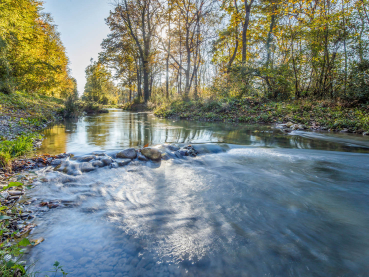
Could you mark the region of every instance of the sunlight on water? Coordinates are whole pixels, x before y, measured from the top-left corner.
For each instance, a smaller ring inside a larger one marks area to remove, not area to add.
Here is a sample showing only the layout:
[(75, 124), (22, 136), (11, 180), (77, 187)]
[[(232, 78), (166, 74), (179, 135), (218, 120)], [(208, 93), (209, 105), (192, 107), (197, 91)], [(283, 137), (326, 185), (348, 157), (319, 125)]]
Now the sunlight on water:
[[(73, 123), (51, 128), (48, 132), (43, 151), (52, 152), (64, 148), (68, 153), (85, 154), (97, 150), (113, 150), (131, 146), (169, 142), (208, 142), (194, 145), (201, 154), (194, 158), (173, 158), (159, 163), (134, 161), (127, 166), (114, 169), (105, 167), (67, 180), (65, 174), (58, 172), (39, 173), (47, 181), (32, 190), (30, 196), (34, 198), (37, 227), (31, 237), (44, 237), (45, 241), (31, 250), (27, 258), (42, 272), (57, 259), (72, 276), (309, 276), (365, 275), (368, 271), (369, 211), (368, 197), (369, 157), (366, 149), (368, 142), (352, 136), (340, 136), (338, 140), (285, 135), (267, 126), (236, 126), (220, 123), (192, 123), (177, 121), (158, 120), (147, 114), (137, 114), (115, 111), (108, 115), (92, 117)], [(50, 210), (39, 207), (37, 202), (57, 200), (60, 207)]]

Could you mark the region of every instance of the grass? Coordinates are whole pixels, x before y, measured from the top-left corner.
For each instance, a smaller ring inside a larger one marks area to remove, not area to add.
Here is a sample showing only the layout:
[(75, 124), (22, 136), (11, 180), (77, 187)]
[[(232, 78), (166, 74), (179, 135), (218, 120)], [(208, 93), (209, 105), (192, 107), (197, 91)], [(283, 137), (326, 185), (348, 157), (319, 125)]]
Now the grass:
[(16, 137), (12, 140), (7, 140), (7, 138), (0, 135), (0, 167), (6, 168), (10, 167), (12, 159), (19, 157), (29, 152), (33, 149), (33, 140), (40, 137), (37, 133), (46, 123), (54, 121), (59, 118), (59, 114), (64, 105), (64, 101), (60, 99), (36, 94), (29, 94), (17, 91), (9, 95), (0, 93), (0, 116), (8, 116), (6, 123), (10, 130), (17, 129), (22, 131), (13, 135)]
[(9, 95), (0, 93), (0, 115), (7, 115), (15, 117), (22, 118), (26, 121), (28, 121), (32, 124), (54, 120), (56, 115), (64, 106), (64, 102), (62, 99), (36, 94), (30, 94), (22, 92), (17, 91)]
[(225, 121), (252, 123), (281, 123), (290, 121), (308, 126), (316, 126), (330, 129), (338, 131), (343, 129), (347, 129), (351, 132), (363, 133), (369, 131), (369, 104), (362, 104), (352, 107), (347, 103), (319, 100), (321, 101), (301, 100), (280, 102), (246, 97), (241, 99), (231, 98), (216, 100), (209, 100), (187, 101), (178, 100), (171, 103), (166, 103), (159, 106), (153, 111), (156, 116), (167, 118), (170, 117), (177, 117), (192, 120)]
[(34, 133), (30, 133), (30, 134), (18, 136), (15, 140), (9, 141), (1, 141), (0, 144), (0, 167), (7, 168), (9, 168), (11, 164), (11, 159), (16, 158), (28, 153), (29, 152), (33, 149), (33, 144), (34, 140), (42, 137), (39, 135)]

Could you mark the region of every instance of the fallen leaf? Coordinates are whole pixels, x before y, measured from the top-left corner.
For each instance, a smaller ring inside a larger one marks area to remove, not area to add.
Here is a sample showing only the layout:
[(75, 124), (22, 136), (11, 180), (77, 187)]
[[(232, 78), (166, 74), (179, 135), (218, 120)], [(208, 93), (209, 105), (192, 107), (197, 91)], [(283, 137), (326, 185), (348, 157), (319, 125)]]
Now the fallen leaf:
[(40, 239), (31, 240), (32, 245), (35, 246), (39, 244), (44, 241), (44, 238), (38, 238)]

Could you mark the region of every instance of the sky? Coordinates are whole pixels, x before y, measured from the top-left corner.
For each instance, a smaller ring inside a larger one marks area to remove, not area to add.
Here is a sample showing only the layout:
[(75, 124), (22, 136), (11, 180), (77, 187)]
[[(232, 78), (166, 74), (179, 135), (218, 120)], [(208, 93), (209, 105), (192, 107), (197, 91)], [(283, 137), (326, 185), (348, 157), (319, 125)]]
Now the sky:
[(61, 34), (61, 39), (66, 49), (70, 62), (70, 67), (72, 71), (72, 76), (77, 79), (78, 90), (80, 95), (83, 93), (86, 81), (85, 76), (85, 69), (90, 63), (91, 58), (96, 60), (101, 49), (100, 45), (102, 41), (106, 37), (109, 32), (109, 28), (105, 23), (104, 19), (108, 17), (111, 7), (112, 9), (111, 0), (44, 0), (44, 12), (50, 13), (53, 18), (55, 23), (58, 27), (57, 29)]

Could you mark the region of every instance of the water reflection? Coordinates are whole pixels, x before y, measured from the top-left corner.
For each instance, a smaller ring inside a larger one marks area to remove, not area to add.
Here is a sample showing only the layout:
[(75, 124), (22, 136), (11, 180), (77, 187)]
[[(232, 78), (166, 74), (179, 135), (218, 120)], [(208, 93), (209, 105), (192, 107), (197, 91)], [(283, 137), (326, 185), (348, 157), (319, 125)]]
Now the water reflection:
[(349, 134), (337, 134), (331, 135), (327, 133), (323, 134), (297, 131), (288, 135), (267, 125), (239, 125), (228, 123), (200, 122), (192, 122), (181, 120), (175, 120), (159, 119), (149, 113), (132, 113), (119, 110), (110, 110), (109, 114), (90, 116), (56, 125), (45, 131), (46, 139), (39, 152), (46, 152), (54, 154), (67, 151), (77, 154), (87, 153), (97, 150), (114, 150), (126, 147), (141, 147), (146, 144), (153, 145), (165, 143), (217, 143), (221, 142), (244, 145), (271, 147), (330, 150), (335, 151), (351, 151), (369, 153), (369, 140), (361, 136)]
[[(110, 150), (166, 143), (192, 143), (202, 153), (195, 158), (171, 159), (160, 163), (132, 161), (128, 166), (112, 169), (104, 167), (71, 179), (63, 173), (40, 171), (38, 178), (44, 181), (28, 193), (35, 200), (29, 208), (34, 210), (36, 228), (30, 238), (44, 237), (45, 241), (33, 248), (27, 257), (30, 262), (36, 262), (36, 270), (47, 271), (56, 259), (71, 276), (252, 276), (365, 276), (369, 269), (367, 261), (369, 257), (369, 205), (367, 200), (369, 195), (369, 140), (363, 136), (306, 132), (293, 132), (287, 135), (269, 126), (252, 126), (223, 123), (193, 122), (158, 119), (148, 113), (132, 113), (113, 110), (108, 114), (87, 117), (55, 126), (45, 131), (46, 139), (40, 151), (52, 153), (69, 152), (79, 155), (99, 150)], [(57, 201), (61, 205), (51, 210), (39, 205), (43, 201)]]

